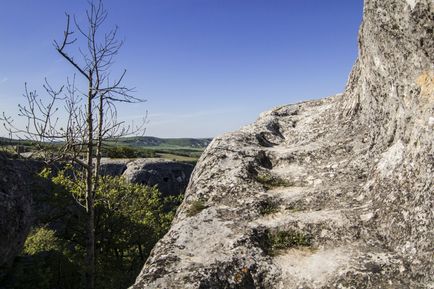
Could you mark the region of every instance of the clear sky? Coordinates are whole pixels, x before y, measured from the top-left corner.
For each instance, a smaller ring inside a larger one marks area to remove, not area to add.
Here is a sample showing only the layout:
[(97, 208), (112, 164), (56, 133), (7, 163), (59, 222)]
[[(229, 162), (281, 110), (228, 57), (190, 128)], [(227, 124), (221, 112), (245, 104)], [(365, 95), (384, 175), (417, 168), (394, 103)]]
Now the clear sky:
[[(115, 72), (127, 68), (126, 83), (136, 88), (135, 96), (147, 99), (145, 104), (120, 107), (120, 119), (135, 119), (149, 111), (149, 122), (146, 134), (161, 137), (212, 137), (238, 128), (255, 120), (261, 112), (280, 105), (333, 95), (343, 91), (350, 71), (357, 55), (357, 32), (361, 21), (363, 0), (121, 0), (105, 0), (105, 6), (109, 13), (108, 28), (116, 24), (120, 27), (119, 36), (125, 43), (116, 61)], [(45, 77), (55, 84), (61, 84), (73, 71), (53, 48), (52, 41), (62, 37), (65, 21), (64, 11), (77, 15), (80, 22), (87, 6), (87, 0), (0, 0), (0, 112), (5, 111), (12, 115), (17, 115), (17, 103), (25, 103), (22, 95), (25, 82), (42, 93), (41, 86)]]

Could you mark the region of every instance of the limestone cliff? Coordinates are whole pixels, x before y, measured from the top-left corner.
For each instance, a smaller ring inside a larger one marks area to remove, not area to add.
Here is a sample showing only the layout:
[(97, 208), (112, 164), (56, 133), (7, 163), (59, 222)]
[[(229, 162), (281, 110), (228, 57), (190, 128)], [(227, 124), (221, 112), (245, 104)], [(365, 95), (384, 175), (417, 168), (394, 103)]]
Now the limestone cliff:
[(434, 228), (433, 210), (434, 141), (434, 2), (430, 0), (365, 0), (364, 17), (359, 36), (360, 52), (344, 93), (321, 100), (280, 107), (262, 114), (256, 123), (214, 139), (195, 168), (183, 202), (169, 232), (156, 246), (132, 288), (348, 288), (434, 288), (432, 244)]
[(33, 164), (24, 162), (17, 160), (12, 160), (0, 153), (0, 278), (3, 272), (3, 268), (10, 264), (15, 256), (20, 252), (24, 243), (26, 237), (29, 231), (32, 219), (31, 215), (32, 202), (31, 189), (35, 182), (35, 178), (30, 172)]

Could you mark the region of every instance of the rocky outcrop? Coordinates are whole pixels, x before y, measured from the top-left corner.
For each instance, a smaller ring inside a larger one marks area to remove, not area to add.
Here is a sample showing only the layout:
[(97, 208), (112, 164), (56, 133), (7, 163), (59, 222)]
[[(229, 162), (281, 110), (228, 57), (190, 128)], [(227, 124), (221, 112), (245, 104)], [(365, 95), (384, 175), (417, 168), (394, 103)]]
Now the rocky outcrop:
[(125, 159), (102, 159), (101, 170), (103, 175), (119, 176), (121, 175), (128, 181), (145, 185), (152, 186), (156, 185), (161, 193), (164, 195), (178, 195), (184, 193), (193, 170), (193, 165), (179, 162), (162, 159), (152, 158), (146, 159), (137, 159), (133, 160)]
[(160, 159), (140, 159), (129, 164), (123, 175), (128, 180), (133, 183), (137, 183), (152, 186), (157, 185), (159, 191), (166, 195), (178, 195), (184, 193), (189, 181), (193, 169), (193, 165), (172, 161)]
[(31, 191), (34, 178), (29, 167), (30, 164), (17, 160), (12, 160), (0, 153), (0, 244), (0, 277), (2, 267), (9, 265), (13, 259), (20, 251), (30, 228), (32, 219), (31, 215), (32, 201)]
[(430, 0), (365, 0), (364, 17), (359, 36), (360, 53), (350, 77), (345, 93), (324, 99), (276, 108), (261, 115), (257, 122), (238, 131), (215, 138), (201, 158), (193, 173), (185, 197), (170, 230), (156, 246), (132, 288), (363, 288), (434, 288), (432, 245), (434, 228), (433, 207), (434, 151), (433, 145), (434, 113), (434, 3)]

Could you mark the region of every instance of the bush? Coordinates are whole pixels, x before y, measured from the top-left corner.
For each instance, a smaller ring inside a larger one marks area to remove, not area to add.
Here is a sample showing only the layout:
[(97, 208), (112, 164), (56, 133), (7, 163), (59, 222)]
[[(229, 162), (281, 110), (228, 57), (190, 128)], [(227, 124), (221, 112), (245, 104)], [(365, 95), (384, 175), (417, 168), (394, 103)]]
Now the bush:
[[(101, 288), (120, 288), (133, 282), (147, 258), (155, 243), (166, 233), (169, 228), (177, 207), (181, 201), (181, 196), (177, 197), (171, 196), (163, 198), (157, 187), (150, 187), (139, 184), (132, 184), (119, 177), (102, 176), (96, 193), (95, 210), (96, 243), (97, 259), (97, 286)], [(84, 200), (84, 182), (80, 182), (61, 173), (53, 179), (54, 183), (62, 185), (79, 200)], [(84, 180), (81, 176), (78, 180)]]
[[(126, 182), (122, 177), (103, 176), (96, 193), (95, 212), (95, 222), (96, 269), (97, 273), (96, 288), (112, 289), (119, 288), (126, 288), (134, 282), (155, 243), (166, 233), (174, 216), (175, 212), (181, 201), (182, 196), (163, 197), (156, 187), (150, 187)], [(45, 170), (41, 175), (52, 180), (51, 192), (39, 200), (37, 195), (34, 201), (41, 202), (43, 207), (48, 208), (45, 216), (39, 216), (39, 222), (44, 221), (34, 229), (26, 241), (23, 252), (7, 277), (7, 282), (0, 279), (0, 283), (10, 284), (4, 288), (27, 289), (36, 288), (78, 289), (83, 287), (83, 276), (84, 272), (83, 261), (86, 241), (85, 218), (85, 210), (77, 203), (84, 200), (84, 182), (82, 176), (83, 172), (68, 167), (53, 177), (51, 171)]]
[(105, 157), (114, 158), (148, 158), (155, 157), (155, 153), (153, 150), (149, 150), (140, 148), (135, 148), (123, 146), (117, 146), (113, 147), (107, 147), (103, 149), (103, 154)]
[(40, 252), (49, 251), (61, 251), (60, 247), (59, 240), (55, 235), (55, 231), (42, 227), (41, 227), (32, 231), (27, 238), (25, 242), (23, 251), (25, 254), (32, 255), (36, 254)]
[(81, 278), (79, 272), (79, 267), (68, 258), (67, 254), (62, 246), (62, 242), (55, 234), (53, 230), (42, 227), (32, 230), (24, 245), (23, 254), (17, 258), (14, 262), (11, 272), (2, 280), (4, 284), (5, 288), (24, 289), (31, 288), (60, 288), (71, 289), (80, 288), (80, 284)]

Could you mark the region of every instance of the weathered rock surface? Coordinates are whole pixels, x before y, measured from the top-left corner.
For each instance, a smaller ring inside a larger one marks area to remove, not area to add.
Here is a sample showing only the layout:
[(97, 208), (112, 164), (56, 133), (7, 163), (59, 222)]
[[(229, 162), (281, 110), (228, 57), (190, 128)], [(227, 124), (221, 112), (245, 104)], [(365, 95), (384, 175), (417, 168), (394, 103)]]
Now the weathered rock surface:
[(114, 176), (118, 176), (122, 175), (127, 180), (133, 183), (137, 183), (152, 186), (156, 185), (162, 194), (167, 195), (178, 195), (184, 193), (193, 170), (193, 165), (179, 162), (162, 159), (152, 158), (146, 159), (137, 159), (133, 160), (125, 159), (102, 159), (101, 170), (102, 174)]
[[(169, 232), (156, 246), (132, 288), (268, 288), (434, 288), (433, 234), (434, 124), (434, 2), (430, 0), (365, 0), (364, 17), (360, 32), (360, 52), (344, 94), (320, 100), (280, 107), (261, 115), (256, 123), (214, 139), (195, 168), (183, 202)], [(273, 240), (270, 236), (283, 231), (293, 233), (293, 246), (270, 255)]]
[(33, 178), (26, 163), (18, 160), (12, 160), (1, 154), (0, 155), (0, 276), (1, 274), (1, 268), (10, 264), (15, 256), (19, 253), (27, 236), (32, 221), (31, 212), (32, 205), (31, 184)]

